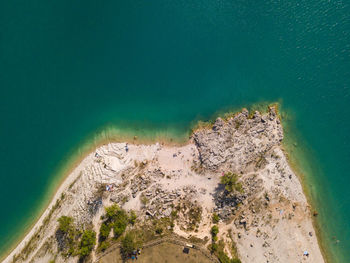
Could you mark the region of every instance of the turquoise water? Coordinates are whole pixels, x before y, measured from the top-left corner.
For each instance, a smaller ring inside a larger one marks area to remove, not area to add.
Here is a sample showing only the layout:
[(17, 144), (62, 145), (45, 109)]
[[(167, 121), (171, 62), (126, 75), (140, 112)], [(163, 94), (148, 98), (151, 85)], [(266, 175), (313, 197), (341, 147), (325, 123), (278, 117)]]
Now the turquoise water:
[[(338, 258), (337, 262), (350, 262), (350, 197), (348, 193), (350, 182), (350, 147), (348, 137), (350, 133), (350, 9), (348, 1), (246, 1), (203, 0), (193, 1), (141, 0), (121, 1), (86, 1), (82, 2), (62, 0), (45, 1), (3, 0), (0, 4), (0, 153), (0, 194), (1, 206), (0, 229), (0, 251), (4, 252), (16, 241), (39, 214), (41, 205), (49, 200), (58, 169), (69, 160), (69, 155), (105, 126), (126, 127), (141, 130), (145, 127), (186, 131), (194, 119), (206, 119), (219, 110), (244, 106), (264, 101), (281, 101), (285, 119), (289, 126), (288, 135), (298, 144), (295, 150), (303, 152), (300, 162), (306, 174), (307, 186), (319, 212), (319, 221), (330, 251)], [(336, 245), (332, 236), (341, 241)]]

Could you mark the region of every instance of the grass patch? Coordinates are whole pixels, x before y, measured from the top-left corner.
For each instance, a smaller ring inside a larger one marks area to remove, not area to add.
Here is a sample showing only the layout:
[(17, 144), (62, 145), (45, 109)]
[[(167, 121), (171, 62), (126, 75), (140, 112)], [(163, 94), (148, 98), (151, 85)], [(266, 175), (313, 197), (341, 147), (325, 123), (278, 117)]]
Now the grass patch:
[(231, 193), (235, 191), (241, 192), (242, 194), (243, 190), (242, 185), (239, 181), (238, 183), (238, 175), (231, 172), (227, 172), (220, 178), (220, 182), (225, 186), (225, 190)]

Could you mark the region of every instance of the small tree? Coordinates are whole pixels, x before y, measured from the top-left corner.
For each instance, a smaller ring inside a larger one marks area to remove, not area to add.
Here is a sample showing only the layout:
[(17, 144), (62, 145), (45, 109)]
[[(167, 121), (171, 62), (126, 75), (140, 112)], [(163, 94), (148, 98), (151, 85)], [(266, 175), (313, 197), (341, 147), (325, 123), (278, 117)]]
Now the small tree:
[(120, 220), (116, 222), (115, 221), (113, 229), (114, 231), (115, 238), (117, 238), (123, 234), (126, 228), (127, 224), (125, 221)]
[[(66, 216), (62, 216), (57, 220), (59, 224), (59, 225), (56, 238), (57, 237), (60, 241), (59, 242), (59, 248), (62, 253), (69, 255), (75, 254), (76, 246), (75, 237), (76, 239), (77, 232), (73, 223), (73, 218)], [(61, 233), (62, 235), (59, 234)]]
[(121, 251), (123, 258), (125, 258), (133, 252), (136, 248), (136, 243), (133, 236), (129, 233), (128, 232), (122, 240), (121, 245)]
[(108, 238), (109, 234), (110, 234), (111, 228), (110, 224), (104, 222), (104, 223), (101, 224), (100, 231), (100, 239), (104, 240), (104, 239)]
[(137, 218), (136, 213), (132, 210), (129, 217), (129, 223), (133, 225), (135, 224)]
[(219, 251), (218, 252), (218, 257), (220, 262), (223, 263), (231, 263), (231, 259), (224, 253), (225, 252), (221, 250)]
[(211, 253), (215, 253), (218, 249), (218, 245), (216, 243), (212, 243), (210, 246), (210, 249)]
[(219, 218), (218, 214), (214, 213), (213, 212), (212, 219), (213, 223), (216, 224), (219, 222)]
[(99, 251), (105, 251), (110, 245), (111, 244), (107, 241), (102, 241), (99, 247)]
[(218, 250), (217, 254), (218, 260), (219, 258), (220, 263), (241, 263), (240, 259), (236, 258), (234, 258), (230, 259), (225, 253), (223, 250)]
[(101, 242), (107, 239), (110, 233), (110, 230), (113, 229), (114, 235), (115, 238), (119, 238), (124, 232), (128, 224), (135, 224), (136, 220), (136, 215), (134, 211), (131, 211), (130, 215), (129, 217), (125, 210), (120, 208), (117, 204), (113, 205), (105, 208), (106, 214), (107, 215), (101, 218), (105, 220), (104, 221), (101, 225), (99, 236), (99, 241)]
[(211, 234), (213, 238), (216, 237), (219, 231), (218, 227), (215, 225), (211, 228)]
[(94, 247), (96, 243), (96, 234), (94, 231), (90, 230), (85, 230), (82, 236), (82, 238), (80, 244), (80, 249), (79, 253), (82, 258), (88, 256)]
[(65, 233), (67, 233), (72, 229), (73, 219), (73, 218), (66, 216), (62, 216), (57, 220), (59, 223), (59, 230), (60, 230)]
[(224, 184), (227, 191), (231, 193), (232, 192), (235, 190), (241, 192), (243, 192), (243, 189), (241, 183), (238, 182), (238, 177), (237, 175), (230, 172), (226, 173), (221, 177), (221, 184)]
[(113, 205), (105, 208), (107, 218), (110, 220), (115, 220), (115, 219), (121, 211), (120, 207), (116, 204)]

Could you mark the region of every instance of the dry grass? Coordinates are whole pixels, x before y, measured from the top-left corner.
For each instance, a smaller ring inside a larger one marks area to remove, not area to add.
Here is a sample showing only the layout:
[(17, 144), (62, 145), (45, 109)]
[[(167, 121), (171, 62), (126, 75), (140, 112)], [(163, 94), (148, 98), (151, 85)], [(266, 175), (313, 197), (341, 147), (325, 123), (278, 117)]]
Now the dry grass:
[[(190, 249), (190, 253), (185, 255), (182, 251), (184, 247), (170, 243), (161, 243), (161, 244), (148, 248), (144, 249), (139, 257), (137, 261), (130, 260), (126, 262), (151, 263), (149, 262), (156, 263), (199, 263), (197, 262), (205, 263), (209, 263), (213, 261), (204, 256), (201, 252), (194, 249)], [(99, 263), (122, 263), (119, 253), (119, 248), (111, 253), (108, 254), (99, 261)]]

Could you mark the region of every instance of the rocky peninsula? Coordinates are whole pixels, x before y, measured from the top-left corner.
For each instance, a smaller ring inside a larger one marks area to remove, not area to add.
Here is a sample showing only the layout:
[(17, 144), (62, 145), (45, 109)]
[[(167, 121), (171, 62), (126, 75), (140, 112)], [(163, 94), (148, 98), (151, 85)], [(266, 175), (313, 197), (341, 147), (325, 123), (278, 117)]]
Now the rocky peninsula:
[(202, 126), (194, 130), (187, 144), (180, 146), (169, 146), (157, 143), (150, 145), (140, 145), (128, 143), (111, 143), (101, 146), (83, 160), (66, 179), (56, 193), (52, 202), (29, 233), (3, 262), (113, 262), (107, 260), (108, 253), (123, 253), (123, 248), (131, 236), (136, 239), (134, 248), (141, 248), (162, 239), (176, 240), (207, 254), (208, 262), (242, 262), (246, 263), (277, 262), (324, 262), (312, 222), (313, 213), (303, 192), (300, 181), (290, 167), (281, 145), (283, 138), (283, 128), (275, 107), (271, 106), (266, 114), (262, 114), (256, 111), (250, 114), (246, 109)]

